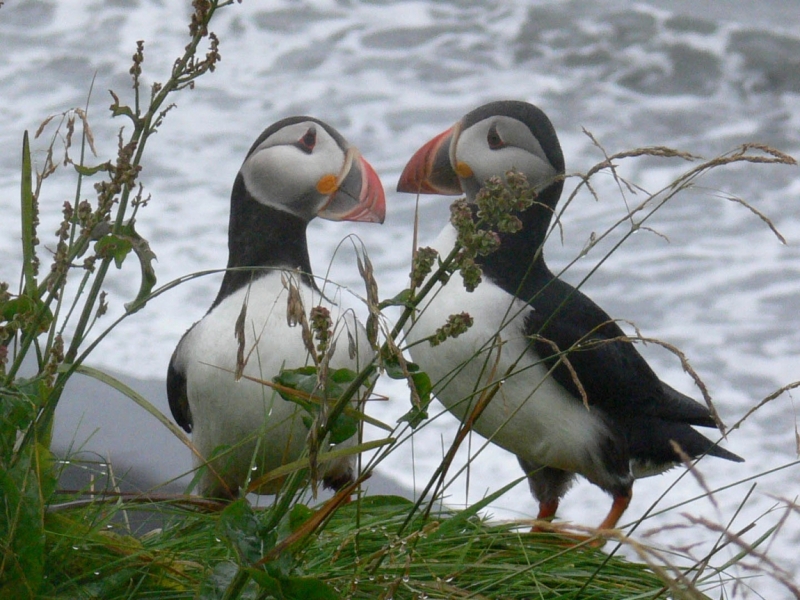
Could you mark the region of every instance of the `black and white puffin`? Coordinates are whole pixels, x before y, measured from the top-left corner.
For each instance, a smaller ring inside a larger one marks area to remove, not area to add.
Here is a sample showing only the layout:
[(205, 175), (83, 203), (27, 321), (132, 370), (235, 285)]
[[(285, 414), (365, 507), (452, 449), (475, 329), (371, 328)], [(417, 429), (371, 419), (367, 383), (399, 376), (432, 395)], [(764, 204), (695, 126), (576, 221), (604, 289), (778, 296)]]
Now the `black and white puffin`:
[[(619, 340), (626, 334), (601, 308), (580, 291), (551, 274), (540, 252), (563, 187), (564, 159), (554, 127), (541, 109), (521, 101), (498, 101), (478, 107), (417, 151), (404, 169), (398, 185), (398, 192), (464, 195), (470, 203), (490, 176), (504, 176), (511, 168), (523, 173), (539, 194), (533, 206), (519, 215), (524, 227), (516, 234), (500, 234), (500, 250), (479, 259), (484, 281), (470, 294), (456, 277), (440, 289), (433, 290), (406, 335), (412, 357), (431, 377), (437, 398), (462, 421), (491, 382), (502, 379), (502, 385), (472, 429), (516, 455), (539, 506), (538, 519), (554, 518), (559, 502), (578, 473), (613, 496), (613, 505), (598, 529), (613, 529), (631, 500), (633, 479), (658, 474), (682, 462), (673, 442), (691, 459), (707, 454), (738, 462), (743, 460), (700, 435), (692, 426), (715, 427), (708, 408), (662, 382), (631, 343)], [(446, 322), (448, 315), (467, 312), (475, 319), (469, 331), (436, 347), (423, 341)], [(444, 257), (454, 248), (456, 234), (452, 225), (446, 226), (432, 246)], [(565, 354), (588, 399), (588, 408), (566, 361), (560, 361), (556, 349)]]
[[(215, 451), (220, 451), (200, 476), (199, 491), (207, 497), (234, 498), (246, 481), (300, 457), (308, 434), (298, 406), (281, 398), (271, 388), (235, 375), (239, 345), (236, 335), (237, 319), (244, 334), (243, 357), (247, 360), (243, 375), (269, 381), (283, 368), (296, 368), (312, 363), (298, 327), (290, 327), (287, 321), (288, 279), (298, 287), (306, 314), (313, 306), (324, 305), (330, 310), (338, 342), (329, 367), (358, 370), (371, 360), (373, 352), (354, 317), (322, 296), (312, 276), (306, 236), (307, 225), (315, 216), (335, 221), (384, 222), (385, 194), (375, 170), (334, 128), (315, 118), (299, 116), (281, 120), (267, 128), (253, 143), (237, 175), (232, 190), (228, 236), (229, 260), (220, 290), (206, 315), (185, 333), (172, 355), (167, 374), (168, 401), (176, 422), (193, 436), (193, 442), (203, 459), (194, 458), (197, 466), (205, 465)], [(336, 490), (353, 480), (353, 459), (345, 458), (323, 463), (323, 483)], [(280, 481), (271, 481), (257, 491), (272, 494), (280, 488)]]

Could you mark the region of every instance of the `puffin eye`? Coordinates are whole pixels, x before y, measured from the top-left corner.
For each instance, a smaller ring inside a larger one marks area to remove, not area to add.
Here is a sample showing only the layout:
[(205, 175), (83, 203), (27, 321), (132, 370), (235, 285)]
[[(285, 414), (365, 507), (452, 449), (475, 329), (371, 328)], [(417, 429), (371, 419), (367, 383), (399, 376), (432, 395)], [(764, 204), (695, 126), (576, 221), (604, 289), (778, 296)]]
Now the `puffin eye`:
[(506, 145), (501, 138), (497, 131), (496, 125), (492, 124), (487, 134), (487, 142), (491, 150), (496, 150), (505, 147)]
[(297, 147), (307, 154), (311, 154), (315, 146), (316, 142), (316, 128), (313, 126), (311, 126), (304, 135), (300, 138), (296, 144)]

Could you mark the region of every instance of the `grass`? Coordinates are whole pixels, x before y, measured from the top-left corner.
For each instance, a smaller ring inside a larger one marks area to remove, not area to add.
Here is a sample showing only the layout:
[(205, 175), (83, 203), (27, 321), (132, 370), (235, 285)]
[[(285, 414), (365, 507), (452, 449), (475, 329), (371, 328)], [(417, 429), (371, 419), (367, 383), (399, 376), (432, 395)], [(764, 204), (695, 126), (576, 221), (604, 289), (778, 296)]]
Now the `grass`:
[[(547, 598), (663, 598), (668, 584), (646, 565), (608, 556), (594, 547), (580, 546), (552, 535), (527, 535), (508, 524), (492, 524), (475, 514), (482, 505), (463, 511), (438, 511), (425, 520), (419, 515), (405, 527), (406, 533), (397, 535), (413, 508), (413, 503), (397, 496), (367, 497), (339, 508), (322, 528), (317, 528), (288, 552), (264, 553), (270, 537), (258, 531), (268, 513), (253, 511), (245, 501), (238, 501), (218, 513), (205, 513), (188, 504), (183, 510), (173, 503), (153, 504), (148, 508), (168, 520), (162, 529), (138, 537), (112, 522), (121, 507), (98, 511), (88, 520), (86, 509), (54, 513), (47, 533), (53, 552), (47, 566), (46, 597), (174, 598), (205, 597), (226, 597), (242, 568), (243, 557), (254, 564), (270, 556), (250, 578), (234, 597), (257, 598), (268, 588), (282, 589), (275, 597), (298, 598), (528, 598), (532, 596)], [(299, 530), (314, 512), (297, 503), (278, 529), (286, 536)]]
[[(478, 413), (471, 414), (417, 502), (389, 496), (349, 498), (357, 484), (318, 506), (306, 507), (307, 471), (316, 467), (307, 456), (283, 468), (285, 486), (269, 506), (257, 510), (244, 498), (228, 505), (184, 495), (123, 494), (111, 470), (80, 491), (58, 489), (60, 462), (49, 451), (53, 415), (67, 381), (75, 372), (93, 376), (142, 406), (192, 449), (191, 441), (149, 402), (111, 377), (85, 364), (118, 321), (147, 308), (147, 302), (199, 273), (157, 287), (152, 251), (135, 229), (135, 217), (148, 203), (139, 178), (147, 142), (172, 110), (171, 95), (188, 89), (217, 66), (220, 43), (209, 28), (215, 13), (233, 2), (194, 0), (187, 47), (165, 79), (145, 93), (140, 84), (145, 45), (137, 44), (131, 69), (134, 96), (128, 104), (112, 92), (112, 114), (123, 122), (116, 156), (89, 166), (93, 138), (86, 109), (76, 108), (45, 120), (36, 135), (50, 132), (52, 142), (41, 170), (33, 169), (28, 132), (23, 135), (20, 204), (23, 251), (19, 290), (0, 285), (0, 598), (414, 598), (704, 598), (704, 592), (734, 594), (740, 581), (727, 574), (735, 564), (767, 572), (798, 598), (798, 588), (764, 550), (783, 521), (754, 540), (745, 541), (746, 530), (697, 519), (693, 526), (715, 532), (719, 540), (704, 557), (673, 556), (642, 545), (621, 533), (613, 535), (606, 550), (552, 534), (527, 534), (525, 526), (493, 522), (480, 515), (518, 481), (463, 510), (444, 509), (443, 496), (455, 452)], [(319, 440), (341, 425), (340, 417), (363, 419), (349, 404), (361, 385), (378, 375), (408, 381), (412, 406), (397, 427), (376, 423), (388, 432), (384, 438), (356, 447), (375, 451), (361, 466), (360, 484), (389, 453), (432, 420), (428, 413), (432, 384), (423, 369), (406, 361), (401, 328), (439, 279), (461, 272), (475, 284), (474, 256), (481, 249), (467, 245), (438, 260), (421, 251), (412, 266), (414, 285), (394, 298), (380, 300), (367, 253), (359, 254), (359, 268), (367, 288), (368, 329), (380, 342), (377, 367), (345, 375), (332, 387), (338, 399), (327, 412), (314, 409), (306, 371), (293, 373), (296, 389), (282, 391), (309, 409)], [(610, 172), (622, 191), (636, 188), (617, 173), (618, 162), (640, 156), (691, 161), (691, 167), (677, 181), (644, 199), (591, 243), (598, 243), (619, 227), (626, 227), (611, 253), (667, 202), (707, 172), (730, 165), (795, 164), (792, 158), (765, 146), (748, 145), (706, 162), (668, 148), (646, 148), (610, 155), (581, 178), (573, 194), (563, 201), (556, 222), (584, 186), (592, 193), (591, 177)], [(53, 158), (56, 140), (65, 140), (64, 163), (75, 170), (75, 201), (66, 204), (49, 271), (42, 275), (38, 246), (38, 210), (46, 180), (62, 162)], [(127, 262), (138, 268), (142, 284), (121, 318), (101, 328), (105, 304), (103, 287), (112, 266)], [(466, 225), (479, 246), (507, 215)], [(438, 332), (439, 341), (470, 326), (465, 318), (455, 318)], [(800, 385), (795, 381), (761, 401), (736, 427), (763, 405)], [(36, 373), (23, 379), (19, 371), (24, 359), (34, 359)], [(381, 312), (397, 305), (404, 311), (391, 325)], [(743, 201), (733, 198), (777, 233), (770, 220)], [(702, 383), (678, 349), (662, 344), (677, 355), (702, 388)], [(81, 132), (78, 159), (68, 155), (78, 128)], [(617, 556), (622, 544), (639, 556), (638, 562)], [(734, 547), (734, 558), (715, 563), (722, 549)], [(84, 200), (86, 180), (94, 184), (94, 201)], [(785, 500), (786, 515), (798, 511), (796, 502)], [(482, 406), (495, 392), (487, 389)]]

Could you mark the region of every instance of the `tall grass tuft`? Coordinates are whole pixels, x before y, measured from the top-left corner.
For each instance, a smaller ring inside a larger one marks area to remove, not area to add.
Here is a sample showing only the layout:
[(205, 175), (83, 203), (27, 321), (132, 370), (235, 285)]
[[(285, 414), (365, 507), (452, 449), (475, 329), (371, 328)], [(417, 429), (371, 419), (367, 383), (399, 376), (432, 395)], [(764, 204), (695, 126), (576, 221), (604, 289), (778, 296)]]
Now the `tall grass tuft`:
[[(46, 581), (48, 560), (52, 550), (45, 532), (50, 522), (47, 511), (56, 489), (55, 461), (49, 450), (54, 412), (66, 383), (116, 323), (97, 333), (97, 320), (107, 309), (103, 287), (111, 265), (121, 266), (127, 260), (138, 260), (141, 276), (140, 290), (126, 305), (126, 316), (140, 310), (151, 295), (156, 280), (152, 263), (154, 256), (146, 241), (135, 231), (135, 216), (148, 202), (139, 179), (146, 145), (173, 106), (166, 101), (175, 92), (194, 85), (195, 80), (214, 69), (219, 58), (217, 38), (207, 27), (217, 9), (232, 2), (194, 1), (187, 47), (176, 61), (168, 78), (145, 91), (140, 81), (145, 42), (138, 42), (130, 71), (133, 85), (133, 100), (128, 106), (112, 91), (111, 114), (121, 120), (116, 157), (90, 165), (87, 151), (95, 152), (86, 109), (75, 108), (45, 120), (35, 135), (40, 136), (49, 128), (55, 127), (42, 169), (34, 173), (28, 133), (23, 133), (20, 202), (23, 265), (17, 294), (7, 283), (0, 284), (0, 501), (3, 516), (0, 520), (0, 579), (4, 595), (13, 598), (35, 597)], [(44, 182), (62, 164), (75, 170), (75, 199), (63, 203), (63, 219), (56, 235), (56, 248), (46, 273), (39, 249), (38, 213)], [(19, 373), (26, 358), (35, 362), (35, 374), (22, 378)], [(84, 183), (92, 180), (95, 193), (94, 201), (84, 199)], [(70, 155), (79, 126), (80, 130), (79, 157)], [(57, 141), (64, 142), (64, 159), (55, 159)], [(205, 41), (209, 44), (207, 54), (198, 56), (198, 46)]]

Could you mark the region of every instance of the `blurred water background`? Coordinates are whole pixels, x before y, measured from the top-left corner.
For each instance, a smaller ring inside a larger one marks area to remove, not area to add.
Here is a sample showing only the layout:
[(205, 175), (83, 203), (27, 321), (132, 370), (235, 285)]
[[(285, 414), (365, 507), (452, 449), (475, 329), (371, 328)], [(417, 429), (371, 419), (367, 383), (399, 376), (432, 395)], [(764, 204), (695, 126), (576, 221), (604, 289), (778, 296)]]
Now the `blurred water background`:
[[(710, 158), (746, 142), (764, 143), (800, 156), (800, 14), (794, 1), (737, 2), (487, 1), (244, 1), (220, 12), (212, 28), (221, 40), (222, 63), (193, 90), (182, 93), (148, 151), (141, 179), (152, 198), (136, 225), (157, 255), (159, 284), (195, 271), (225, 267), (229, 190), (246, 150), (260, 131), (280, 117), (313, 114), (338, 128), (374, 164), (387, 190), (388, 216), (383, 226), (314, 222), (309, 231), (313, 268), (360, 294), (363, 290), (348, 244), (331, 260), (345, 232), (357, 233), (374, 263), (382, 298), (402, 290), (408, 274), (415, 199), (393, 192), (402, 166), (419, 146), (480, 103), (501, 98), (525, 99), (542, 107), (557, 127), (570, 173), (586, 171), (604, 156), (582, 129), (590, 131), (609, 153), (650, 145), (668, 145)], [(647, 336), (659, 338), (682, 349), (707, 385), (725, 422), (734, 423), (768, 394), (798, 378), (800, 362), (800, 179), (797, 168), (746, 165), (718, 172), (668, 204), (647, 223), (659, 234), (641, 230), (601, 265), (582, 288), (614, 317), (629, 319)], [(145, 40), (144, 83), (163, 79), (187, 41), (188, 3), (172, 0), (11, 0), (0, 8), (0, 279), (16, 283), (21, 256), (18, 228), (19, 167), (22, 130), (34, 131), (45, 117), (85, 103), (94, 77), (88, 114), (103, 161), (116, 154), (116, 132), (123, 122), (109, 118), (110, 88), (130, 102), (130, 60), (137, 40)], [(188, 452), (139, 408), (96, 387), (73, 394), (60, 408), (56, 443), (90, 449), (155, 483), (178, 476), (190, 467)], [(784, 517), (782, 498), (797, 501), (800, 485), (796, 448), (797, 410), (792, 396), (785, 393), (730, 434), (727, 446), (748, 460), (742, 465), (710, 460), (700, 463), (707, 485), (714, 489), (784, 466), (762, 477), (731, 528), (735, 530), (764, 514), (750, 540)], [(170, 354), (185, 329), (204, 314), (216, 292), (221, 275), (194, 280), (158, 298), (115, 330), (93, 356), (90, 364), (130, 376), (164, 411), (163, 380)], [(563, 241), (553, 237), (547, 245), (548, 262), (556, 271), (576, 258), (593, 232), (603, 233), (643, 196), (622, 193), (611, 177), (601, 176), (593, 183), (600, 199), (581, 192), (563, 215)], [(422, 488), (453, 437), (455, 422), (445, 415), (427, 425), (383, 464), (380, 471), (410, 490)], [(650, 543), (684, 545), (716, 537), (701, 527), (684, 528), (683, 512), (726, 524), (748, 493), (751, 482), (717, 493), (717, 506), (704, 499), (647, 521), (640, 532), (673, 524), (679, 527), (652, 535)], [(520, 476), (516, 460), (499, 450), (487, 447), (446, 492), (454, 507), (474, 501)], [(75, 178), (66, 171), (49, 179), (41, 200), (43, 245), (51, 249), (63, 201), (73, 199)], [(656, 191), (690, 166), (678, 160), (641, 159), (622, 163), (620, 173), (647, 190)], [(609, 499), (584, 482), (566, 497), (560, 517), (589, 525), (601, 521)], [(800, 520), (795, 512), (782, 526), (768, 550), (782, 568), (799, 575)], [(642, 350), (657, 372), (672, 385), (699, 398), (699, 392), (671, 353), (650, 345)], [(682, 473), (639, 481), (626, 519), (641, 516)], [(138, 269), (132, 264), (108, 279), (111, 316), (119, 314), (138, 287)], [(537, 509), (523, 482), (491, 507), (496, 518), (529, 518)], [(420, 197), (420, 241), (431, 240), (447, 220), (448, 199)], [(408, 393), (402, 384), (383, 384), (389, 402), (373, 402), (369, 412), (391, 424), (408, 409)], [(601, 261), (611, 245), (601, 244), (570, 268), (563, 277), (576, 284)], [(658, 504), (658, 510), (702, 494), (700, 483), (688, 476)], [(763, 222), (726, 195), (741, 197), (770, 217), (788, 243), (783, 246)], [(787, 591), (764, 577), (748, 582), (763, 597), (782, 598)], [(39, 165), (48, 140), (33, 143)], [(567, 180), (565, 198), (579, 180)]]

